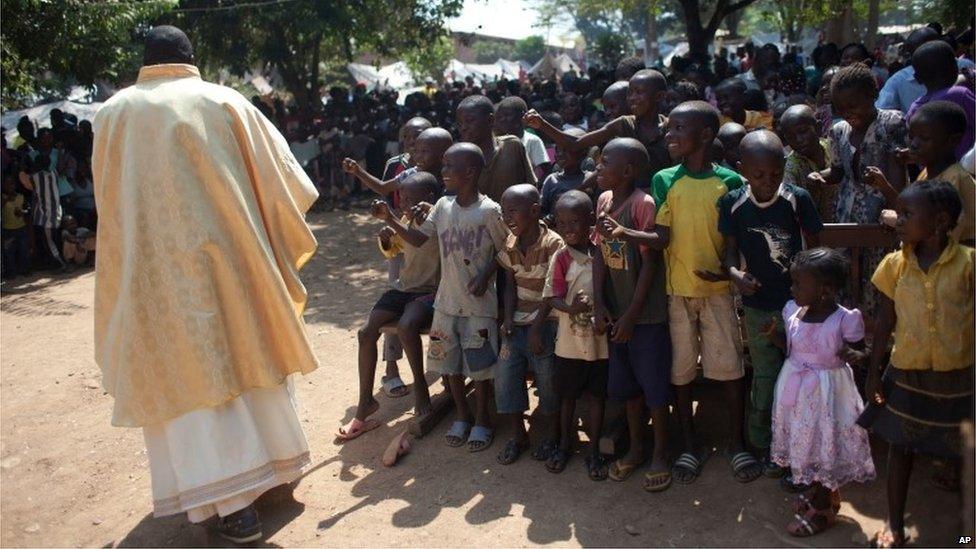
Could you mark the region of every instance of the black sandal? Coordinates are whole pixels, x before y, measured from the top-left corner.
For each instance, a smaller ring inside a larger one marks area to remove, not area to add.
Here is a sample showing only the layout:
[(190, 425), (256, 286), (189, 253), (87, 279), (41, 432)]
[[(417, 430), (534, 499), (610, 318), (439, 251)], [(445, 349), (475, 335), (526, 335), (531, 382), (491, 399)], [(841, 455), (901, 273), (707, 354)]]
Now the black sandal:
[(551, 454), (545, 465), (546, 468), (549, 472), (557, 474), (564, 471), (570, 457), (568, 451), (562, 449), (558, 447), (556, 447)]
[(525, 445), (520, 445), (516, 439), (509, 439), (501, 452), (497, 455), (496, 459), (500, 464), (509, 465), (517, 461), (522, 453), (525, 449)]
[(608, 466), (601, 453), (589, 453), (585, 460), (585, 465), (589, 478), (594, 481), (605, 481), (608, 477)]
[(558, 445), (556, 441), (549, 439), (545, 439), (531, 454), (532, 459), (538, 461), (547, 461), (558, 447)]

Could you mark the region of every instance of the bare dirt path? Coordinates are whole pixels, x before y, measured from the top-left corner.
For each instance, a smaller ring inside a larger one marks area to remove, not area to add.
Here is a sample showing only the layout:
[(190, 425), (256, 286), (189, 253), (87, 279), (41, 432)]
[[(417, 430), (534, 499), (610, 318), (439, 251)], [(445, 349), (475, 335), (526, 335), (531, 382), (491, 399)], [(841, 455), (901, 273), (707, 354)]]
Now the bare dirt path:
[[(314, 466), (290, 489), (276, 489), (258, 501), (270, 546), (457, 546), (464, 544), (519, 546), (542, 544), (601, 546), (860, 546), (881, 524), (884, 505), (883, 481), (845, 489), (841, 523), (826, 534), (805, 541), (788, 538), (783, 527), (792, 516), (791, 498), (768, 478), (743, 486), (733, 480), (723, 450), (723, 414), (711, 406), (714, 390), (704, 385), (698, 392), (701, 436), (718, 448), (698, 482), (653, 495), (641, 491), (638, 473), (625, 483), (589, 481), (577, 455), (562, 475), (552, 475), (526, 456), (513, 466), (499, 466), (494, 459), (507, 435), (499, 432), (492, 448), (476, 455), (442, 444), (448, 420), (424, 440), (415, 441), (413, 453), (393, 469), (383, 468), (378, 459), (387, 442), (409, 417), (410, 397), (394, 400), (380, 396), (383, 427), (343, 447), (332, 444), (335, 428), (351, 417), (356, 398), (355, 331), (385, 285), (385, 272), (373, 240), (378, 225), (359, 212), (311, 215), (321, 248), (302, 276), (309, 291), (308, 332), (322, 368), (296, 383)], [(0, 546), (195, 546), (223, 544), (216, 536), (180, 517), (152, 518), (147, 459), (140, 430), (110, 427), (111, 400), (99, 387), (99, 373), (92, 357), (93, 272), (68, 276), (40, 277), (3, 286), (0, 311)], [(959, 535), (959, 497), (929, 487), (930, 466), (925, 462), (914, 476), (909, 502), (909, 524), (922, 545), (954, 545)], [(400, 368), (406, 382), (411, 382), (405, 361)], [(876, 451), (876, 462), (883, 468), (883, 454)]]

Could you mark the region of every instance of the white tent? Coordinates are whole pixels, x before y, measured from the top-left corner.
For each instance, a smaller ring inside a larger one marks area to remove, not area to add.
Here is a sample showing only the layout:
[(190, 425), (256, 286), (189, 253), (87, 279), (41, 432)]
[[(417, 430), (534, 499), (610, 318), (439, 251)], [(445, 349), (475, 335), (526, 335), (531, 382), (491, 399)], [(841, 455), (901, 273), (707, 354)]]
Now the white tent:
[(62, 100), (35, 106), (30, 108), (4, 112), (0, 118), (0, 123), (6, 131), (5, 135), (9, 142), (17, 135), (16, 125), (21, 116), (28, 116), (36, 127), (50, 127), (50, 112), (55, 109), (60, 109), (62, 112), (76, 116), (78, 120), (91, 120), (102, 104), (101, 102), (83, 103), (66, 100)]
[(416, 79), (404, 61), (400, 61), (395, 63), (378, 68), (365, 64), (351, 63), (347, 65), (347, 69), (354, 80), (358, 83), (363, 83), (370, 89), (378, 87), (385, 88), (391, 88), (399, 90), (413, 86)]
[(530, 74), (548, 77), (553, 75), (559, 76), (571, 71), (582, 73), (580, 68), (566, 53), (561, 53), (557, 56), (548, 53), (526, 72)]

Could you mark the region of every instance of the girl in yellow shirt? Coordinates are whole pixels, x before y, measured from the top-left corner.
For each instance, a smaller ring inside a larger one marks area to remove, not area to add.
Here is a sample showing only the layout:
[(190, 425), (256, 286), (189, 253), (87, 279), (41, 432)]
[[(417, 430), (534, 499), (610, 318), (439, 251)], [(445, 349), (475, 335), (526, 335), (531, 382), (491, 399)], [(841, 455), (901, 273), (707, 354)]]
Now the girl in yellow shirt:
[[(858, 422), (889, 442), (888, 469), (888, 527), (877, 534), (873, 542), (876, 547), (893, 547), (905, 544), (904, 517), (908, 483), (915, 453), (919, 452), (952, 460), (960, 455), (961, 447), (959, 429), (961, 421), (972, 416), (973, 390), (974, 250), (956, 243), (950, 235), (961, 213), (962, 205), (958, 192), (949, 184), (941, 181), (924, 181), (906, 188), (898, 197), (896, 229), (903, 243), (902, 250), (886, 255), (871, 280), (879, 291), (872, 355), (867, 383), (867, 395), (871, 405)], [(894, 336), (890, 364), (882, 377), (883, 359), (893, 332)]]

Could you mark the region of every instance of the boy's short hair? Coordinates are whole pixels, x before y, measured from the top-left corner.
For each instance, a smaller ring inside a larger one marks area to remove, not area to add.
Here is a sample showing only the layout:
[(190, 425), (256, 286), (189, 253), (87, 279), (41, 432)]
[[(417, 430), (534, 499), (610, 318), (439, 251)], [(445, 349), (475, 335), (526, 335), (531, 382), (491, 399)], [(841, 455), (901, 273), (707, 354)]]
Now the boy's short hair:
[(687, 101), (680, 104), (672, 111), (672, 116), (676, 114), (690, 114), (701, 122), (703, 126), (712, 129), (713, 136), (717, 136), (719, 130), (721, 125), (719, 111), (709, 103), (701, 100), (695, 100), (693, 101)]
[(638, 79), (646, 79), (650, 81), (656, 91), (666, 91), (668, 86), (666, 77), (659, 71), (652, 69), (643, 69), (636, 72), (631, 78), (631, 80)]
[(951, 135), (965, 133), (967, 126), (967, 121), (966, 114), (962, 107), (953, 102), (942, 100), (938, 100), (929, 102), (921, 106), (914, 114), (912, 120), (924, 119), (930, 123), (934, 123), (946, 133)]
[(949, 217), (949, 229), (955, 229), (963, 209), (961, 198), (956, 188), (949, 183), (941, 180), (926, 180), (909, 185), (899, 194), (903, 196), (918, 196), (927, 202), (930, 207), (936, 212), (945, 212)]
[(589, 195), (579, 190), (573, 189), (562, 194), (557, 200), (553, 208), (553, 211), (565, 208), (576, 211), (581, 211), (585, 210), (590, 213), (594, 211), (594, 206), (592, 200)]
[(866, 65), (858, 62), (848, 66), (840, 68), (832, 78), (830, 90), (832, 95), (834, 95), (841, 91), (852, 90), (862, 93), (872, 98), (876, 98), (878, 94), (878, 89), (877, 82), (874, 75)]
[(747, 86), (743, 80), (737, 77), (731, 77), (723, 80), (717, 85), (715, 89), (716, 91), (722, 88), (730, 87), (734, 87), (738, 91), (743, 94), (747, 91)]
[(405, 177), (403, 181), (399, 184), (402, 186), (407, 185), (415, 185), (420, 187), (429, 194), (435, 196), (439, 195), (441, 188), (440, 184), (435, 176), (429, 172), (423, 171), (417, 171)]
[(458, 109), (467, 108), (473, 109), (480, 114), (487, 117), (494, 113), (494, 106), (488, 97), (478, 94), (480, 95), (471, 95), (463, 99), (458, 105)]
[(630, 56), (619, 61), (615, 70), (615, 76), (617, 80), (628, 80), (639, 71), (646, 68), (645, 62), (642, 58), (635, 56)]
[(817, 247), (799, 252), (792, 261), (792, 268), (799, 270), (808, 271), (835, 290), (840, 290), (846, 287), (849, 269), (849, 263), (846, 257), (840, 252), (831, 248)]
[(611, 140), (604, 146), (603, 151), (605, 155), (607, 150), (620, 148), (626, 151), (626, 156), (629, 162), (633, 167), (637, 178), (645, 176), (650, 162), (648, 152), (645, 146), (637, 139), (626, 137), (619, 137)]
[(674, 85), (673, 90), (682, 101), (695, 100), (704, 100), (704, 94), (697, 84), (688, 80), (680, 80)]
[(509, 109), (516, 110), (524, 114), (524, 113), (528, 111), (528, 106), (522, 98), (518, 96), (509, 96), (502, 99), (497, 105), (496, 110)]

